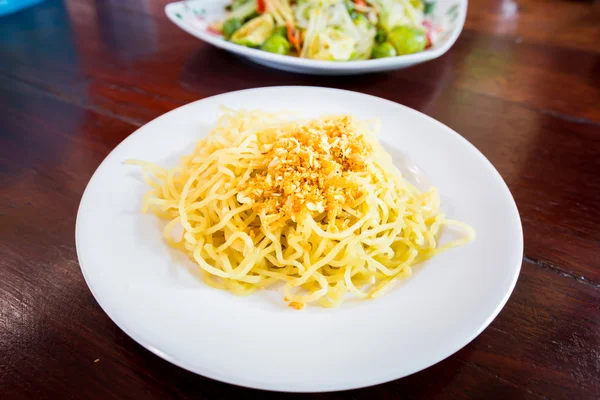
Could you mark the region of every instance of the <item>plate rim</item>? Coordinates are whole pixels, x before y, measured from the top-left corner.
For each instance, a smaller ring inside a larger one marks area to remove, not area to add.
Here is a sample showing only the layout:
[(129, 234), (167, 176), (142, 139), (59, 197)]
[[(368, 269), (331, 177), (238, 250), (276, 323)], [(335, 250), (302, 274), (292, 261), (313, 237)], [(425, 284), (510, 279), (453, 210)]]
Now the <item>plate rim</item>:
[[(78, 262), (85, 282), (97, 303), (115, 325), (137, 343), (157, 356), (177, 366), (200, 376), (237, 386), (260, 390), (293, 393), (318, 393), (358, 389), (377, 385), (404, 378), (431, 367), (450, 357), (473, 341), (477, 337), (490, 325), (503, 309), (514, 290), (521, 270), (524, 251), (524, 243), (522, 223), (516, 202), (508, 186), (500, 174), (490, 161), (471, 143), (456, 131), (426, 114), (397, 102), (380, 97), (350, 90), (316, 86), (306, 86), (292, 85), (290, 86), (273, 86), (238, 90), (207, 97), (182, 105), (156, 117), (139, 127), (125, 138), (110, 151), (94, 171), (87, 184), (80, 201), (77, 212), (75, 227), (75, 243)], [(365, 381), (356, 381), (343, 385), (323, 385), (319, 388), (280, 385), (276, 382), (270, 382), (243, 380), (218, 373), (204, 367), (193, 367), (149, 344), (143, 334), (137, 332), (125, 322), (115, 317), (100, 300), (84, 265), (79, 243), (81, 211), (86, 200), (89, 195), (89, 189), (103, 168), (110, 162), (119, 148), (123, 146), (148, 125), (182, 108), (191, 107), (206, 100), (227, 96), (243, 92), (281, 90), (287, 89), (320, 90), (355, 94), (404, 108), (408, 112), (415, 113), (427, 119), (454, 136), (473, 151), (481, 161), (485, 163), (508, 195), (509, 205), (518, 223), (517, 240), (520, 251), (514, 254), (519, 253), (519, 262), (514, 270), (510, 283), (503, 297), (489, 316), (472, 335), (456, 342), (460, 343), (452, 347), (445, 356), (430, 364), (401, 376), (394, 373)]]
[(171, 22), (189, 34), (213, 46), (244, 57), (261, 59), (278, 64), (309, 69), (318, 69), (330, 71), (351, 71), (362, 70), (366, 72), (387, 70), (416, 64), (435, 59), (446, 53), (454, 44), (464, 29), (468, 6), (468, 0), (456, 0), (459, 5), (457, 22), (452, 34), (444, 44), (438, 48), (417, 53), (386, 58), (376, 59), (346, 61), (342, 62), (306, 59), (272, 53), (235, 44), (196, 29), (192, 29), (180, 19), (176, 17), (175, 8), (183, 6), (185, 1), (178, 1), (167, 4), (164, 8), (165, 13)]

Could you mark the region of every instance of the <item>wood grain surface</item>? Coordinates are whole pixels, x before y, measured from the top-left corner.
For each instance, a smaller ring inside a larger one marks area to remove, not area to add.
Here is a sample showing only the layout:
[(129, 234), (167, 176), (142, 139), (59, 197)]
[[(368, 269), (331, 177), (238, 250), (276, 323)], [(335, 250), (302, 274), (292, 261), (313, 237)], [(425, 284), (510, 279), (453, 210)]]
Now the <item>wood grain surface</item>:
[[(0, 19), (0, 399), (89, 399), (242, 398), (249, 396), (270, 399), (312, 397), (320, 399), (354, 398), (495, 399), (600, 399), (600, 3), (592, 1), (542, 0), (471, 0), (465, 29), (452, 49), (441, 58), (407, 70), (365, 76), (332, 78), (295, 75), (253, 65), (203, 43), (172, 25), (163, 14), (165, 0), (49, 0), (37, 6)], [(429, 369), (390, 383), (354, 391), (309, 395), (262, 392), (221, 383), (189, 373), (151, 354), (118, 329), (95, 302), (81, 275), (75, 250), (74, 231), (77, 208), (85, 186), (97, 166), (114, 147), (138, 127), (165, 112), (192, 101), (228, 91), (272, 85), (310, 85), (343, 88), (380, 96), (419, 110), (456, 130), (485, 154), (501, 173), (517, 201), (525, 233), (525, 256), (516, 289), (502, 312), (481, 335), (460, 351)]]

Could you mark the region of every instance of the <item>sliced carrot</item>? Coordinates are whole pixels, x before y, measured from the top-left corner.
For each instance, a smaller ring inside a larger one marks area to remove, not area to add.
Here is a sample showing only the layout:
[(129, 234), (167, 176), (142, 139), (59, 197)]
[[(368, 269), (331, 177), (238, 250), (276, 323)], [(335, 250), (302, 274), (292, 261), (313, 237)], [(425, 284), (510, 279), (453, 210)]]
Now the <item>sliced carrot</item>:
[(288, 40), (296, 49), (299, 53), (301, 51), (300, 38), (300, 32), (295, 30), (292, 22), (287, 22), (286, 26), (287, 28), (287, 32)]

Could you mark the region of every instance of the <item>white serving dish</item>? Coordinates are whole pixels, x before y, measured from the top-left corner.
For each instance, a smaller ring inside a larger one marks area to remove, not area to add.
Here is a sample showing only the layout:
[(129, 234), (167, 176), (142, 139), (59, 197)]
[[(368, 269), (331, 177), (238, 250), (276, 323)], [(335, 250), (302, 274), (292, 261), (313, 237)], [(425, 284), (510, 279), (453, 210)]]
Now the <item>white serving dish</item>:
[[(138, 129), (109, 154), (90, 180), (80, 204), (76, 226), (77, 253), (85, 280), (101, 307), (122, 330), (153, 353), (181, 367), (213, 379), (253, 388), (297, 392), (316, 392), (358, 388), (397, 379), (429, 367), (456, 352), (483, 331), (499, 313), (515, 286), (523, 256), (523, 235), (519, 214), (511, 193), (494, 167), (477, 149), (457, 133), (428, 116), (388, 100), (349, 91), (309, 87), (272, 87), (233, 92), (207, 98), (173, 110)], [(449, 218), (467, 222), (478, 233), (474, 242), (442, 253), (414, 268), (414, 276), (399, 283), (384, 296), (374, 300), (347, 299), (337, 310), (312, 305), (299, 312), (287, 306), (281, 290), (268, 289), (244, 298), (209, 287), (198, 276), (198, 267), (183, 254), (168, 247), (162, 237), (164, 221), (141, 211), (142, 199), (148, 188), (138, 167), (124, 164), (127, 159), (140, 159), (173, 168), (214, 126), (221, 106), (272, 111), (292, 110), (302, 117), (347, 113), (362, 119), (380, 118), (379, 139), (403, 173), (428, 187), (428, 181), (441, 191), (442, 210)]]
[(445, 27), (437, 41), (431, 48), (419, 53), (388, 58), (343, 62), (313, 60), (275, 54), (235, 44), (224, 40), (221, 36), (209, 31), (207, 26), (212, 22), (222, 20), (225, 15), (225, 7), (229, 0), (195, 0), (186, 2), (182, 1), (169, 4), (165, 7), (165, 11), (170, 20), (182, 29), (208, 43), (262, 65), (286, 71), (308, 74), (323, 75), (346, 75), (361, 74), (401, 69), (434, 59), (446, 53), (455, 42), (463, 28), (466, 16), (468, 0), (438, 0), (432, 15), (433, 20)]

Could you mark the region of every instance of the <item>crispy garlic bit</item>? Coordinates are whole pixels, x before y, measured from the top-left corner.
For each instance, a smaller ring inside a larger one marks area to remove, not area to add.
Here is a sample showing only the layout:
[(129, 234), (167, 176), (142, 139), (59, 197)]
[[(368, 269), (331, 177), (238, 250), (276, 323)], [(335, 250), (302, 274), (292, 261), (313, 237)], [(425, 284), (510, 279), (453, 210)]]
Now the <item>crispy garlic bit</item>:
[(350, 116), (340, 116), (291, 125), (285, 129), (266, 131), (258, 134), (259, 148), (265, 157), (264, 163), (251, 178), (239, 187), (238, 200), (251, 203), (254, 209), (261, 217), (263, 224), (284, 224), (291, 219), (295, 221), (298, 216), (306, 212), (316, 215), (326, 212), (331, 218), (340, 212), (343, 207), (352, 207), (365, 193), (355, 176), (367, 170), (367, 160), (373, 149)]

